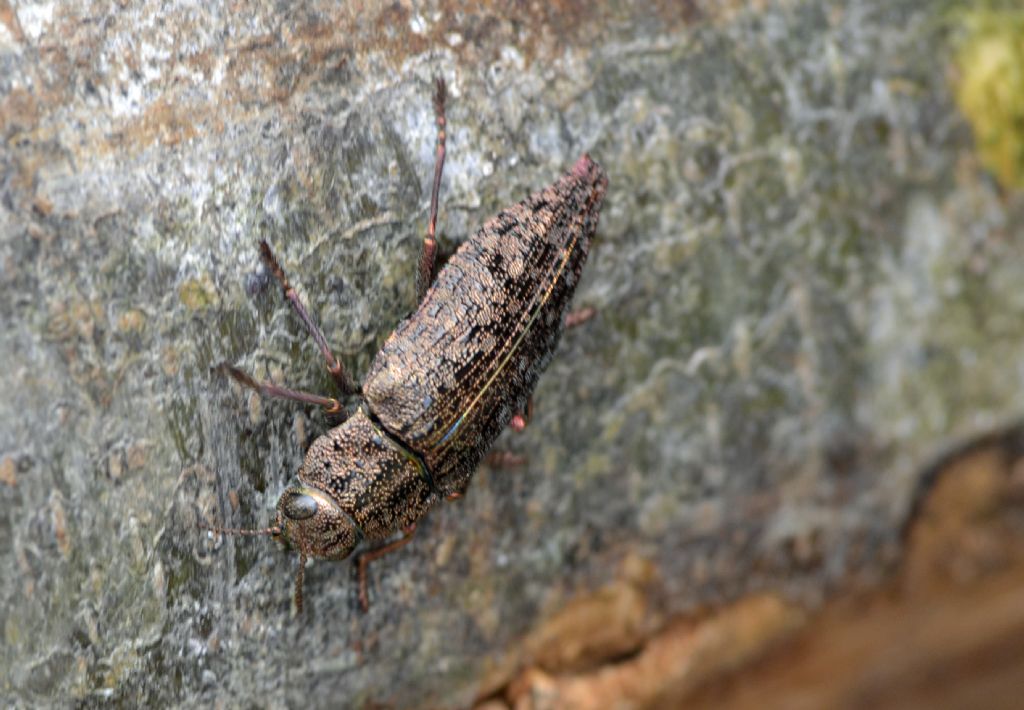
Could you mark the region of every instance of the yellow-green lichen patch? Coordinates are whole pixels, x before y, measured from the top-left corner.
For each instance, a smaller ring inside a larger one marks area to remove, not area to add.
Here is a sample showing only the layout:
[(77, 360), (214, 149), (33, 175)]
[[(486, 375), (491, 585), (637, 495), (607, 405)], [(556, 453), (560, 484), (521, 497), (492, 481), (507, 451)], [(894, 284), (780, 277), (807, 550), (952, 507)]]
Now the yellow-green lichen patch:
[(217, 303), (218, 297), (213, 283), (206, 276), (186, 281), (179, 289), (179, 296), (183, 304), (190, 310), (194, 311), (203, 310)]
[(958, 75), (955, 89), (956, 101), (972, 126), (978, 151), (985, 166), (992, 171), (1005, 188), (1018, 188), (1024, 185), (1024, 10), (980, 10), (967, 13), (961, 18), (968, 31), (957, 53), (956, 60)]

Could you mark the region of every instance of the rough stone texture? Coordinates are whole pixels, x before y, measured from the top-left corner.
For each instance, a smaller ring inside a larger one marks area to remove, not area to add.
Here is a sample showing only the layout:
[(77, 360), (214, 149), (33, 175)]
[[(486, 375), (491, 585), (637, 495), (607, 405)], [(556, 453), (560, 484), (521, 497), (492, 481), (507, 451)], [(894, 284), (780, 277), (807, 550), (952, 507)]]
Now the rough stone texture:
[[(767, 590), (805, 605), (846, 579), (876, 577), (894, 555), (925, 464), (938, 450), (1018, 417), (1024, 347), (1022, 202), (986, 176), (949, 90), (956, 22), (947, 4), (924, 0), (619, 4), (521, 3), (300, 3), (0, 2), (0, 493), (0, 701), (26, 706), (58, 698), (82, 703), (460, 707), (510, 679), (522, 659), (506, 650), (582, 591), (631, 582), (643, 599), (629, 634), (655, 628), (673, 614)], [(294, 559), (260, 540), (207, 538), (194, 528), (200, 515), (242, 527), (263, 523), (323, 417), (283, 403), (259, 402), (210, 371), (222, 359), (295, 387), (327, 392), (331, 384), (314, 349), (257, 264), (256, 240), (269, 239), (339, 353), (357, 374), (412, 304), (418, 243), (425, 224), (433, 151), (429, 78), (437, 72), (450, 82), (449, 153), (442, 199), (442, 244), (450, 248), (498, 208), (547, 183), (586, 150), (607, 167), (611, 181), (600, 228), (576, 301), (601, 308), (598, 319), (567, 336), (539, 387), (533, 425), (503, 444), (531, 458), (523, 471), (480, 472), (466, 500), (431, 513), (411, 545), (372, 568), (370, 613), (359, 613), (351, 564), (317, 565), (307, 571), (307, 611), (295, 619), (289, 608)]]

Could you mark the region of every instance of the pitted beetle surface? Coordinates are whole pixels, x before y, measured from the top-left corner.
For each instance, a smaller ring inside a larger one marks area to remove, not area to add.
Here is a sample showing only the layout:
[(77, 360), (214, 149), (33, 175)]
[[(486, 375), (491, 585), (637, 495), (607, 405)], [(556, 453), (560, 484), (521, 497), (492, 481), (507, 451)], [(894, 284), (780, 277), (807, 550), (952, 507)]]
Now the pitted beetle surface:
[[(602, 168), (585, 154), (557, 181), (492, 218), (457, 250), (435, 277), (437, 203), (445, 153), (445, 83), (437, 79), (435, 101), (438, 136), (429, 222), (420, 258), (417, 281), (420, 303), (415, 312), (398, 325), (374, 360), (361, 388), (356, 386), (333, 353), (266, 243), (259, 244), (262, 258), (279, 283), (287, 299), (316, 342), (343, 397), (360, 397), (360, 404), (345, 421), (312, 442), (294, 482), (279, 498), (276, 525), (262, 530), (209, 529), (245, 535), (268, 534), (285, 539), (300, 554), (295, 589), (296, 608), (302, 609), (303, 568), (308, 558), (337, 560), (349, 556), (361, 541), (384, 541), (401, 529), (404, 537), (360, 555), (360, 603), (367, 609), (366, 569), (369, 562), (407, 543), (419, 519), (437, 501), (461, 497), (475, 470), (505, 426), (523, 427), (530, 411), (530, 397), (538, 378), (550, 360), (568, 319), (573, 324), (586, 318), (566, 314), (594, 234), (608, 181)], [(226, 363), (222, 369), (241, 384), (268, 395), (321, 406), (330, 414), (343, 413), (342, 400), (259, 382)]]

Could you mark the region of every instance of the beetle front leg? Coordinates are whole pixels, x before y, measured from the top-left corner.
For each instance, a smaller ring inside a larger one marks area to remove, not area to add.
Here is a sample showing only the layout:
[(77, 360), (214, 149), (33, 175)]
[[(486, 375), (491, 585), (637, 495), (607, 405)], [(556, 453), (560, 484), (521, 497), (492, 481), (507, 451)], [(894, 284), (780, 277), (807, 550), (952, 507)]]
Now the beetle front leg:
[(367, 612), (369, 608), (367, 573), (369, 563), (408, 544), (416, 530), (416, 523), (403, 528), (403, 537), (398, 540), (376, 549), (365, 552), (359, 557), (358, 564), (359, 586), (359, 598), (362, 611)]
[(222, 373), (227, 375), (243, 386), (250, 388), (265, 396), (280, 398), (323, 407), (326, 414), (338, 414), (342, 412), (342, 405), (337, 399), (306, 392), (294, 390), (269, 383), (258, 381), (243, 371), (226, 363), (222, 363), (215, 369)]
[(437, 246), (435, 237), (439, 192), (445, 156), (446, 130), (445, 108), (446, 86), (444, 79), (436, 78), (436, 89), (434, 104), (437, 128), (437, 146), (427, 233), (423, 241), (417, 277), (417, 303), (422, 300), (433, 280)]
[(326, 361), (328, 370), (343, 394), (353, 394), (358, 393), (359, 389), (348, 375), (340, 361), (335, 356), (330, 348), (322, 331), (309, 314), (294, 288), (290, 284), (285, 274), (266, 241), (260, 241), (260, 256), (283, 290), (284, 296), (305, 326), (307, 330), (316, 343)]

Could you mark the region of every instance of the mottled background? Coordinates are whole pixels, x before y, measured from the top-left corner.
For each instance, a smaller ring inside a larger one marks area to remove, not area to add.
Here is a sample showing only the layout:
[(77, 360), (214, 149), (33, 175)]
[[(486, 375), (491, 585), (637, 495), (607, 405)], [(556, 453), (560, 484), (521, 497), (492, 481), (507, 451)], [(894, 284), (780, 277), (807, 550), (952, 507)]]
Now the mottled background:
[[(491, 704), (551, 702), (519, 671), (535, 664), (556, 674), (628, 655), (682, 614), (765, 598), (780, 629), (792, 626), (771, 604), (810, 610), (845, 589), (873, 585), (901, 558), (907, 525), (932, 480), (927, 467), (940, 453), (1017, 422), (1024, 376), (1024, 204), (1018, 190), (1021, 155), (1020, 15), (932, 0), (605, 2), (149, 2), (0, 0), (0, 627), (0, 701), (22, 707), (43, 703), (340, 707), (464, 707), (497, 692)], [(480, 470), (466, 500), (432, 511), (410, 546), (372, 567), (370, 613), (359, 612), (353, 564), (315, 564), (307, 572), (307, 609), (296, 617), (290, 600), (295, 559), (265, 540), (214, 538), (195, 529), (199, 519), (263, 526), (310, 439), (329, 425), (318, 411), (255, 398), (210, 371), (221, 360), (300, 389), (332, 390), (318, 355), (258, 263), (256, 242), (269, 240), (339, 354), (358, 376), (414, 300), (416, 258), (426, 220), (434, 144), (430, 77), (450, 83), (449, 138), (440, 223), (442, 249), (451, 250), (495, 210), (546, 184), (586, 150), (605, 166), (611, 181), (597, 239), (575, 303), (599, 308), (599, 318), (568, 334), (536, 393), (536, 417), (524, 434), (504, 434), (499, 446), (530, 458), (520, 470)], [(581, 646), (566, 645), (580, 603), (602, 622)]]

